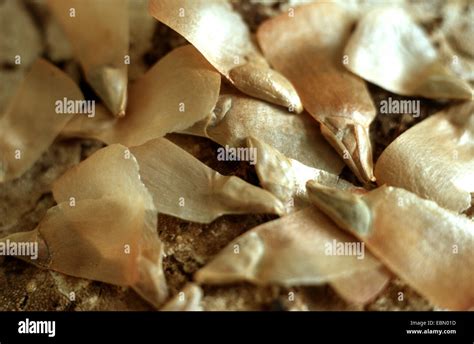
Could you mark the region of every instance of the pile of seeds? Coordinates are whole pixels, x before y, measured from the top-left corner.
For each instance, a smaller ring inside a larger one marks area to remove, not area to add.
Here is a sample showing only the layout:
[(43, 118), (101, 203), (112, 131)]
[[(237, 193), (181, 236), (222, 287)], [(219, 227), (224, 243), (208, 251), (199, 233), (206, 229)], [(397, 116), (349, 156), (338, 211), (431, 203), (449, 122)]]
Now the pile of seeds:
[[(101, 307), (77, 295), (64, 275), (128, 287), (157, 309), (232, 309), (240, 306), (218, 304), (220, 293), (229, 286), (241, 294), (256, 292), (252, 303), (296, 309), (312, 308), (306, 299), (322, 292), (314, 286), (329, 286), (322, 298), (343, 300), (349, 305), (370, 307), (382, 293), (392, 290), (400, 303), (405, 301), (405, 287), (397, 287), (399, 277), (435, 306), (448, 309), (471, 309), (474, 260), (472, 209), (474, 154), (472, 21), (460, 26), (451, 17), (461, 14), (468, 18), (474, 11), (457, 3), (438, 8), (443, 24), (429, 27), (435, 20), (416, 5), (400, 2), (399, 6), (318, 2), (296, 6), (280, 4), (281, 14), (258, 25), (254, 37), (238, 13), (225, 1), (198, 1), (154, 0), (146, 2), (70, 1), (27, 2), (35, 13), (42, 13), (47, 40), (54, 46), (53, 32), (72, 48), (70, 62), (58, 63), (51, 48), (46, 59), (33, 59), (38, 53), (24, 54), (25, 44), (21, 39), (5, 40), (5, 60), (21, 82), (0, 119), (1, 178), (7, 198), (13, 191), (36, 196), (17, 213), (28, 211), (50, 190), (49, 203), (29, 228), (21, 228), (16, 221), (2, 223), (1, 254), (19, 257), (41, 268), (52, 270), (54, 280), (58, 279), (67, 304), (86, 309)], [(84, 148), (100, 149), (81, 162), (63, 157), (70, 169), (60, 169), (35, 189), (22, 182), (35, 172), (49, 148), (66, 143), (77, 157), (78, 142)], [(155, 40), (166, 25), (191, 43), (173, 50), (147, 68), (157, 44), (137, 52), (134, 43), (154, 26), (145, 24), (155, 17), (161, 24), (153, 35)], [(6, 12), (25, 13), (16, 3), (6, 1)], [(217, 245), (206, 241), (214, 226), (219, 227)], [(168, 226), (188, 226), (184, 237)]]

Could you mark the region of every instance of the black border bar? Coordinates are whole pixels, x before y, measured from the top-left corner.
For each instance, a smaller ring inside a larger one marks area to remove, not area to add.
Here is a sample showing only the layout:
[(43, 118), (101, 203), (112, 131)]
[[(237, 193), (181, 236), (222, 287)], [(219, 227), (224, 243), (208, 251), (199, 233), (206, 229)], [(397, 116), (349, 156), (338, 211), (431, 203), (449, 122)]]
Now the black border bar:
[[(257, 335), (266, 341), (272, 338), (281, 340), (289, 335), (293, 342), (299, 341), (338, 342), (345, 340), (359, 341), (374, 340), (380, 343), (396, 340), (405, 343), (474, 343), (474, 312), (468, 312), (191, 312), (185, 313), (173, 312), (0, 312), (0, 344), (21, 343), (61, 343), (94, 341), (100, 337), (110, 343), (120, 342), (142, 343), (149, 338), (158, 343), (176, 338), (180, 342), (187, 339), (205, 341), (217, 340), (221, 343), (228, 340), (253, 341)], [(32, 321), (55, 321), (55, 337), (50, 337), (46, 334), (18, 334), (19, 322), (27, 320)], [(406, 333), (414, 330), (429, 331), (420, 334)], [(433, 330), (455, 332), (435, 334)]]

